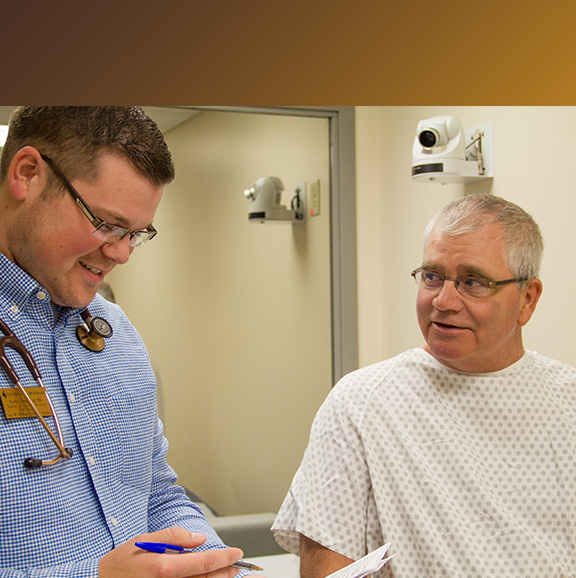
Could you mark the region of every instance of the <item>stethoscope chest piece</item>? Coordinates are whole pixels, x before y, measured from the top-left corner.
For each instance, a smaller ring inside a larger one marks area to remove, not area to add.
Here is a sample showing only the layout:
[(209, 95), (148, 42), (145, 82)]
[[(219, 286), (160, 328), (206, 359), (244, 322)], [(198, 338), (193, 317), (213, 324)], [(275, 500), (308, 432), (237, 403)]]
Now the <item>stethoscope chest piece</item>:
[(91, 317), (87, 308), (81, 314), (85, 323), (78, 326), (76, 330), (77, 338), (84, 347), (93, 352), (101, 352), (105, 346), (105, 339), (112, 336), (113, 331), (109, 323), (101, 317)]

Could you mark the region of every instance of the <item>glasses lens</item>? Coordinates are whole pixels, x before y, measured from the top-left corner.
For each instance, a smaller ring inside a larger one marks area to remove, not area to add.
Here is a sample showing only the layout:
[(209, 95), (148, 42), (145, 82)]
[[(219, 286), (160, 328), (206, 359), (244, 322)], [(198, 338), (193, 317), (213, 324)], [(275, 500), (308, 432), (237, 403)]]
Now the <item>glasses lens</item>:
[[(487, 295), (490, 291), (490, 282), (487, 278), (472, 276), (460, 276), (455, 279), (449, 278), (449, 280), (454, 281), (458, 291), (463, 294), (477, 297)], [(418, 284), (423, 286), (428, 289), (435, 290), (440, 290), (447, 279), (444, 275), (432, 271), (420, 270), (413, 274), (415, 279)]]
[(138, 247), (142, 245), (150, 240), (156, 236), (157, 232), (155, 229), (151, 228), (151, 229), (136, 231), (133, 233), (131, 233), (130, 242), (130, 246), (134, 247)]
[(440, 274), (431, 271), (421, 270), (415, 276), (416, 282), (428, 288), (433, 289), (440, 289), (444, 282), (444, 276)]
[(122, 239), (124, 237), (129, 234), (129, 230), (125, 228), (114, 225), (104, 222), (103, 222), (93, 231), (93, 236), (103, 242), (112, 243)]
[(94, 230), (93, 234), (98, 240), (108, 243), (113, 243), (123, 239), (126, 235), (130, 235), (130, 239), (129, 243), (131, 247), (137, 247), (142, 245), (154, 237), (158, 233), (151, 225), (148, 229), (131, 232), (125, 228), (104, 222), (103, 222)]
[(457, 278), (458, 288), (461, 292), (469, 295), (478, 296), (486, 295), (490, 289), (488, 280), (481, 277), (476, 277), (469, 276), (465, 277), (461, 277)]

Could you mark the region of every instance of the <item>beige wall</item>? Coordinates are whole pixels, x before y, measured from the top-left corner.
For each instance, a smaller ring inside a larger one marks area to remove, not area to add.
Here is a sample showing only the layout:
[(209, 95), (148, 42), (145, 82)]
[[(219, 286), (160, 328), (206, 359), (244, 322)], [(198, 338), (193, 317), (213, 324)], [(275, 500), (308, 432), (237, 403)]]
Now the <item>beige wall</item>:
[[(155, 222), (161, 233), (150, 245), (135, 252), (128, 266), (119, 268), (110, 277), (120, 302), (144, 337), (160, 377), (167, 435), (171, 444), (169, 458), (183, 482), (225, 514), (277, 510), (300, 460), (315, 412), (330, 389), (330, 300), (327, 120), (205, 112), (170, 132), (167, 137), (176, 161), (178, 178), (168, 189)], [(573, 162), (576, 107), (360, 107), (356, 108), (359, 364), (366, 365), (422, 343), (414, 312), (416, 288), (409, 272), (420, 263), (422, 230), (432, 215), (449, 201), (468, 192), (487, 190), (523, 205), (541, 224), (546, 243), (543, 271), (544, 294), (525, 332), (526, 347), (576, 365), (571, 326), (576, 318), (573, 294), (576, 202)], [(494, 121), (495, 179), (471, 185), (441, 185), (413, 182), (410, 177), (412, 145), (418, 121), (439, 114), (456, 114), (466, 128)], [(241, 191), (264, 175), (280, 175), (287, 188), (300, 181), (321, 180), (322, 214), (294, 231), (290, 225), (254, 225), (246, 222), (248, 204)]]
[[(422, 340), (416, 321), (414, 305), (417, 290), (409, 272), (421, 263), (422, 231), (433, 214), (449, 201), (468, 192), (486, 190), (516, 202), (532, 213), (542, 228), (545, 241), (543, 273), (544, 292), (534, 316), (525, 330), (525, 347), (576, 365), (576, 353), (572, 327), (576, 320), (576, 302), (573, 295), (576, 284), (576, 271), (573, 265), (576, 242), (576, 182), (574, 170), (574, 145), (576, 138), (576, 107), (449, 107), (357, 107), (357, 169), (359, 321), (359, 357), (361, 366), (385, 358), (410, 347), (422, 345)], [(411, 150), (418, 121), (438, 114), (451, 114), (459, 117), (466, 128), (494, 121), (495, 177), (492, 182), (466, 185), (441, 185), (411, 181)]]
[[(180, 481), (225, 515), (278, 510), (305, 448), (313, 415), (331, 387), (331, 338), (328, 120), (323, 119), (293, 118), (234, 113), (203, 112), (166, 134), (178, 170), (175, 182), (168, 187), (154, 222), (160, 233), (152, 243), (134, 253), (129, 264), (114, 271), (110, 278), (119, 302), (143, 336), (161, 380), (166, 433), (170, 443), (169, 460), (180, 476)], [(262, 176), (280, 176), (286, 188), (282, 202), (289, 205), (291, 185), (320, 179), (321, 214), (302, 225), (248, 223), (248, 202), (242, 192)]]

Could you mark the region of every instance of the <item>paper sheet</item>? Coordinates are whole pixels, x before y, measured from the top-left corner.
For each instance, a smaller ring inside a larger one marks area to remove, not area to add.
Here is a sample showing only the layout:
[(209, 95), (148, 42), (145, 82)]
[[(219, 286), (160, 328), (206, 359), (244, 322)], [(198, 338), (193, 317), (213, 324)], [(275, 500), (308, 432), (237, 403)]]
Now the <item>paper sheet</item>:
[(391, 544), (392, 543), (388, 543), (370, 553), (359, 560), (329, 575), (327, 578), (362, 578), (370, 574), (379, 570), (392, 556), (386, 557), (386, 554)]

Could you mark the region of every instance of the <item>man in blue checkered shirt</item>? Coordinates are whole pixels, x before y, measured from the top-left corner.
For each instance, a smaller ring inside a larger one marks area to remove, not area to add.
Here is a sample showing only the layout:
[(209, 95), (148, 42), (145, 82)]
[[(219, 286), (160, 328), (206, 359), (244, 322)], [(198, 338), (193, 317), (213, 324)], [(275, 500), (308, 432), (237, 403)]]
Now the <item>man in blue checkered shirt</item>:
[[(0, 318), (28, 349), (37, 364), (61, 426), (65, 447), (73, 454), (48, 465), (58, 450), (37, 418), (11, 416), (5, 411), (0, 414), (0, 578), (32, 577), (184, 577), (189, 576), (232, 577), (239, 571), (229, 566), (242, 556), (241, 550), (225, 547), (198, 509), (175, 483), (177, 477), (166, 461), (167, 444), (157, 413), (155, 380), (143, 342), (120, 308), (95, 294), (99, 285), (116, 265), (126, 263), (134, 249), (156, 235), (152, 222), (165, 186), (175, 175), (170, 153), (156, 124), (138, 107), (20, 107), (13, 116), (0, 164)], [(91, 317), (105, 318), (114, 330), (101, 352), (88, 349), (77, 339), (76, 329), (84, 323), (81, 314), (88, 306)], [(136, 540), (174, 544), (199, 551), (179, 556), (162, 555), (137, 549)], [(25, 387), (37, 385), (22, 360), (5, 348)], [(5, 371), (0, 369), (0, 396), (16, 389)], [(56, 432), (54, 417), (46, 417), (47, 424)]]

